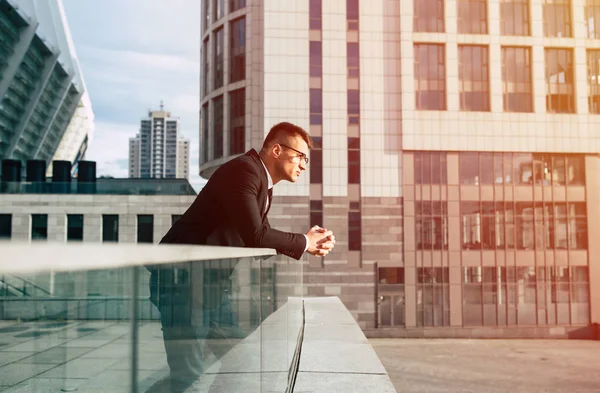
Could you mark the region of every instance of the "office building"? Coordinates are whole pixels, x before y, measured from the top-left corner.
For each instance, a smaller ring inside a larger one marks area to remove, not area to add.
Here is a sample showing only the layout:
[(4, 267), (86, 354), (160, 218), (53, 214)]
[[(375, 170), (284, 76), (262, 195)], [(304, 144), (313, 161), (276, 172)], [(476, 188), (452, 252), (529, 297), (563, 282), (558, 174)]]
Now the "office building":
[(50, 174), (52, 160), (67, 160), (73, 163), (72, 174), (76, 175), (78, 161), (84, 158), (87, 147), (92, 139), (94, 128), (94, 115), (72, 40), (61, 0), (0, 0), (0, 104), (0, 157), (4, 159), (26, 160), (33, 159), (45, 161)]
[(600, 251), (594, 239), (600, 235), (598, 199), (600, 188), (599, 128), (600, 3), (593, 1), (491, 0), (487, 1), (425, 0), (406, 1), (310, 0), (294, 2), (204, 0), (203, 5), (201, 84), (200, 174), (207, 177), (221, 164), (251, 148), (259, 149), (272, 124), (288, 120), (309, 130), (315, 141), (307, 171), (296, 184), (278, 184), (269, 222), (276, 227), (300, 232), (317, 223), (336, 232), (337, 249), (324, 260), (309, 257), (305, 277), (307, 295), (338, 295), (368, 334), (399, 336), (568, 336), (600, 321)]
[(182, 178), (189, 179), (189, 141), (180, 136), (180, 123), (179, 118), (171, 117), (170, 112), (165, 111), (161, 102), (161, 109), (157, 111), (149, 111), (148, 117), (141, 120), (140, 131), (135, 137), (129, 139), (129, 178)]

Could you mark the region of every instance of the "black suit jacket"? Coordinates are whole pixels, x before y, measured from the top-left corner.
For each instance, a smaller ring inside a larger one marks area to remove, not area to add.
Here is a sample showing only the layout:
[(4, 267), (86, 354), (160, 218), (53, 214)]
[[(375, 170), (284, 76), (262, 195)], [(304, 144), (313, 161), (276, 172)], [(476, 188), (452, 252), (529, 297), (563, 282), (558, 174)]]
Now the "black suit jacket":
[(171, 228), (160, 243), (232, 246), (239, 247), (272, 248), (283, 254), (298, 260), (303, 254), (306, 244), (305, 237), (301, 234), (285, 232), (271, 228), (264, 208), (268, 197), (268, 180), (266, 172), (257, 152), (253, 149), (244, 155), (228, 162), (216, 170), (193, 203), (184, 214)]

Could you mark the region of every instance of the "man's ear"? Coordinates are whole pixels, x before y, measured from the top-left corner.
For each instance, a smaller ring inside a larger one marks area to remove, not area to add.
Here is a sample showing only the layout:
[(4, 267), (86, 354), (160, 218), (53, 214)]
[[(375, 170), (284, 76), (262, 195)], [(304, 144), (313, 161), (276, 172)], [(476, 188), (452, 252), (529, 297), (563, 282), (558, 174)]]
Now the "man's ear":
[(277, 143), (275, 144), (273, 144), (271, 148), (271, 153), (273, 157), (278, 158), (280, 155), (282, 151), (282, 150), (281, 146)]

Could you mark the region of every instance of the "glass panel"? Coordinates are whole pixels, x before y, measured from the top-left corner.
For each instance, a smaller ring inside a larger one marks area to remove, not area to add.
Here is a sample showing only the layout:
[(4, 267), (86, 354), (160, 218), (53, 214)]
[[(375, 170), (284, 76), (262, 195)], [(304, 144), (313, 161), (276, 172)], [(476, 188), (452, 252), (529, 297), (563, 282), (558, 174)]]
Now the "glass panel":
[(571, 37), (571, 0), (544, 0), (543, 4), (544, 26), (544, 35), (547, 37)]
[(74, 215), (67, 215), (67, 241), (83, 241), (83, 231), (84, 219), (83, 215), (76, 214)]
[(493, 153), (480, 153), (480, 164), (481, 184), (490, 185), (495, 183), (495, 170), (493, 157)]
[(500, 5), (501, 21), (500, 26), (502, 35), (513, 35), (526, 36), (530, 35), (529, 0), (501, 0)]
[[(600, 50), (587, 50), (588, 87), (589, 91), (588, 96), (589, 112), (595, 114), (600, 114)], [(596, 6), (598, 18), (598, 22), (600, 22), (600, 1), (598, 6)], [(600, 36), (600, 28), (596, 28), (596, 35)]]
[(585, 185), (585, 161), (583, 156), (576, 156), (567, 156), (567, 184), (572, 185)]
[(391, 320), (392, 313), (392, 309), (391, 296), (379, 296), (378, 306), (379, 324), (381, 326), (392, 326), (392, 318)]
[(458, 18), (457, 23), (458, 29), (458, 33), (465, 34), (487, 34), (487, 0), (458, 0), (457, 4), (458, 6)]
[(31, 219), (31, 240), (46, 240), (48, 237), (48, 215), (44, 214), (32, 214)]
[(486, 46), (464, 45), (459, 45), (459, 88), (460, 109), (466, 111), (490, 111), (489, 86), (489, 66), (488, 49)]
[(213, 48), (214, 64), (213, 73), (214, 71), (213, 89), (217, 89), (223, 86), (224, 80), (223, 73), (224, 75), (224, 30), (225, 29), (221, 28), (214, 33), (213, 38), (214, 47)]
[(546, 108), (548, 113), (575, 113), (575, 108), (573, 74), (573, 51), (570, 49), (545, 49), (546, 67)]
[(10, 214), (0, 214), (0, 239), (10, 239), (12, 236), (12, 215)]
[(246, 47), (245, 49), (246, 37), (245, 18), (242, 18), (235, 21), (231, 22), (230, 37), (230, 83), (236, 82), (245, 79), (245, 72), (246, 66), (245, 57)]
[(445, 65), (445, 52), (444, 45), (434, 44), (415, 44), (414, 48), (415, 56), (414, 72), (415, 76), (416, 109), (421, 110), (446, 110)]
[(154, 225), (153, 215), (137, 215), (137, 243), (153, 243), (153, 239)]
[(464, 152), (459, 153), (460, 176), (460, 180), (461, 184), (470, 184), (477, 185), (480, 183), (479, 170), (479, 160), (478, 153)]
[(509, 112), (532, 112), (533, 109), (531, 67), (531, 52), (530, 48), (509, 47), (502, 47), (502, 69), (503, 91), (503, 101), (504, 111)]
[(585, 14), (584, 18), (586, 27), (587, 38), (594, 39), (600, 38), (600, 27), (596, 27), (600, 21), (600, 1), (596, 0), (587, 0), (585, 7)]
[(309, 26), (311, 30), (320, 30), (322, 25), (322, 0), (310, 0), (309, 5), (309, 15), (310, 19)]
[(414, 32), (444, 32), (444, 4), (443, 0), (414, 0)]

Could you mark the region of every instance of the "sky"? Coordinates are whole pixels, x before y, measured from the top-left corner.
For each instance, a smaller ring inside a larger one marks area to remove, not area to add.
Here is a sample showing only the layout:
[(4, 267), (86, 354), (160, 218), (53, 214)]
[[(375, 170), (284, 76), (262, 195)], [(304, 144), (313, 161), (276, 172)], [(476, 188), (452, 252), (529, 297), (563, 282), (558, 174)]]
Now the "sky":
[(199, 148), (200, 0), (104, 0), (100, 1), (62, 0), (74, 43), (95, 116), (95, 133), (85, 159), (97, 161), (97, 176), (128, 177), (128, 140), (139, 132), (141, 118), (147, 116), (149, 110), (159, 110), (161, 101), (172, 116), (180, 118), (181, 135), (190, 140), (190, 181), (197, 190), (206, 182), (198, 174)]

